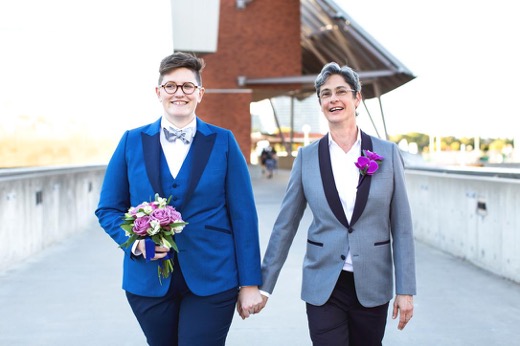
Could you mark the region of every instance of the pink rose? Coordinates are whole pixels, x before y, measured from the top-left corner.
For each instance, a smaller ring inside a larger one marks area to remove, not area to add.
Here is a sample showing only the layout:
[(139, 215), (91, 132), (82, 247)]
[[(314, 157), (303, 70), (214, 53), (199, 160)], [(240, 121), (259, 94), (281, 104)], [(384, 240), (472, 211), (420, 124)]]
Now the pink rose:
[(138, 218), (134, 221), (133, 231), (137, 234), (141, 236), (146, 236), (147, 232), (150, 227), (150, 223), (151, 219), (150, 216), (145, 216)]
[(160, 222), (161, 227), (164, 227), (169, 225), (175, 221), (181, 220), (182, 221), (180, 213), (176, 211), (173, 207), (169, 206), (165, 207), (167, 208), (161, 209), (156, 209), (152, 212), (150, 216), (154, 219)]

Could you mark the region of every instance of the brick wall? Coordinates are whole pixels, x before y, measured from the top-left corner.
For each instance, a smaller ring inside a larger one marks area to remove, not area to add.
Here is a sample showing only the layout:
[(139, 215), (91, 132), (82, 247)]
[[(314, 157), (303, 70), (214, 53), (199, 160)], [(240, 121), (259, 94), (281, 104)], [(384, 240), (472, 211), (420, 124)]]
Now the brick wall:
[(236, 0), (221, 0), (218, 45), (216, 53), (205, 55), (206, 67), (203, 73), (203, 85), (208, 90), (196, 112), (203, 120), (229, 129), (233, 131), (248, 162), (251, 149), (251, 123), (249, 105), (253, 98), (251, 92), (247, 90), (240, 91), (237, 82), (238, 75), (253, 78), (292, 76), (301, 75), (300, 14), (300, 0), (254, 0), (243, 10), (236, 9)]

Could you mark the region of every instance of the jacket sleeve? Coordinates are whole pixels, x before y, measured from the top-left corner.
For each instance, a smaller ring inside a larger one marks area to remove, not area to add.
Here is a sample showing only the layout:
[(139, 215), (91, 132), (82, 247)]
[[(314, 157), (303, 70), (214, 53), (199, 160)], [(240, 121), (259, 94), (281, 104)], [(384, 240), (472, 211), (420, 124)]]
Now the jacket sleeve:
[(246, 161), (232, 133), (228, 131), (228, 150), (226, 182), (226, 200), (229, 216), (232, 226), (235, 246), (236, 260), (238, 272), (239, 286), (259, 286), (261, 282), (260, 257), (258, 222), (258, 218), (254, 198), (251, 180)]
[(260, 289), (270, 294), (272, 293), (281, 270), (286, 260), (307, 204), (302, 183), (302, 158), (303, 154), (300, 148), (292, 168), (287, 188), (281, 206), (280, 211), (274, 225), (266, 251), (262, 263), (262, 270), (263, 284)]
[[(95, 213), (101, 226), (106, 232), (116, 243), (122, 244), (129, 238), (125, 235), (125, 231), (121, 228), (122, 219), (130, 206), (130, 199), (129, 184), (127, 172), (126, 147), (129, 132), (127, 131), (123, 136), (118, 145), (107, 167), (100, 195), (99, 203)], [(124, 251), (131, 251), (131, 247), (129, 247)]]
[(404, 170), (403, 160), (396, 145), (393, 145), (393, 151), (394, 187), (394, 193), (392, 197), (390, 218), (393, 243), (393, 254), (395, 270), (395, 274), (396, 294), (416, 295), (416, 289), (415, 262), (415, 257), (412, 216), (407, 193)]

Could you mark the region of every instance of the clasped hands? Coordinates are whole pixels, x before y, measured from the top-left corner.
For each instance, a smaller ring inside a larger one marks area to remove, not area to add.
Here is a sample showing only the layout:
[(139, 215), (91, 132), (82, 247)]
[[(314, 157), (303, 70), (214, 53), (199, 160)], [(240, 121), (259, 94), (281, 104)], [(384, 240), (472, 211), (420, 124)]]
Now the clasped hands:
[[(241, 318), (245, 319), (249, 317), (253, 314), (259, 313), (266, 305), (268, 297), (261, 294), (257, 286), (245, 286), (240, 288), (237, 303), (237, 311)], [(170, 249), (160, 246), (155, 246), (155, 256), (151, 260), (156, 260), (164, 258), (168, 253)], [(146, 257), (146, 249), (143, 241), (138, 241), (136, 252)]]
[(258, 286), (245, 286), (241, 287), (238, 295), (237, 307), (237, 311), (241, 318), (245, 319), (249, 317), (253, 314), (259, 313), (265, 306), (267, 302), (268, 298), (260, 293)]

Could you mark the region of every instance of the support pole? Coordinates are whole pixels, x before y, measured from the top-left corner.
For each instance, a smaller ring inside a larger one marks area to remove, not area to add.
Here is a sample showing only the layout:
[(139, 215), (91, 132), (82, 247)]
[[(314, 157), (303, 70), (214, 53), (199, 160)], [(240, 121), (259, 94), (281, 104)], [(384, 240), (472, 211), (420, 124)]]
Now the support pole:
[(277, 114), (277, 113), (273, 104), (272, 99), (269, 99), (270, 104), (273, 111), (274, 118), (277, 126), (282, 144), (286, 149), (286, 150), (290, 156), (291, 151), (290, 150), (289, 145), (285, 140), (280, 124)]
[(375, 94), (376, 94), (379, 103), (380, 109), (381, 117), (383, 124), (385, 139), (388, 140), (389, 138), (386, 126), (385, 118), (382, 103), (381, 98), (381, 94), (379, 84), (378, 82), (374, 83)]

